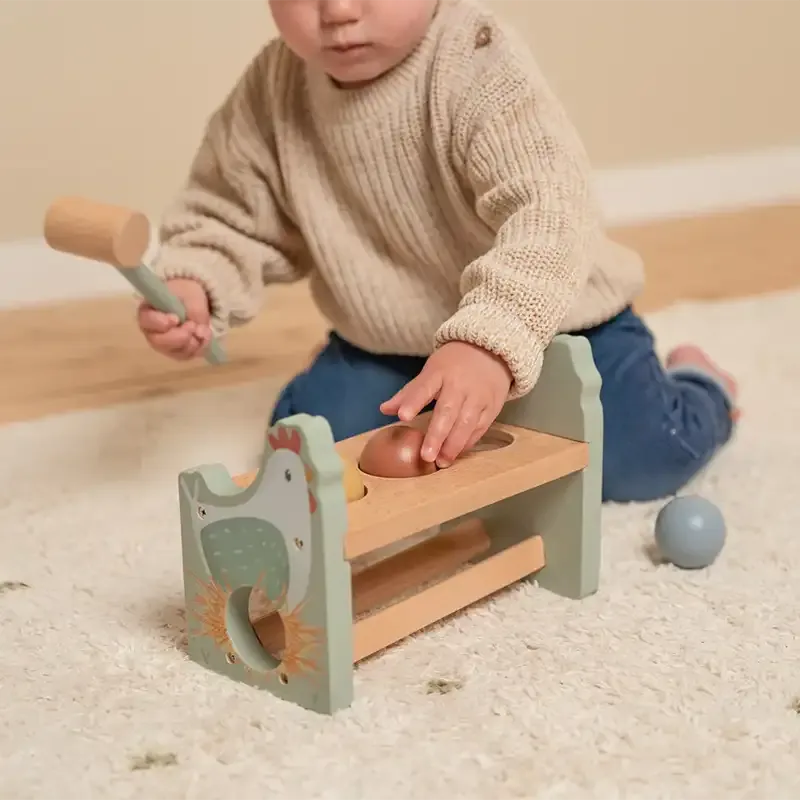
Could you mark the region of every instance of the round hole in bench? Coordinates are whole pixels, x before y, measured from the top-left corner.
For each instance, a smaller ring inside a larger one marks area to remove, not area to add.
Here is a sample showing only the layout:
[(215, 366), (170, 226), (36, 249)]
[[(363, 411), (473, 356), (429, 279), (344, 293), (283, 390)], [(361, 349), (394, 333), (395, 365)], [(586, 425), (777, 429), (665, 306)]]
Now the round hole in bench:
[[(435, 464), (424, 462), (410, 454), (414, 448), (421, 446), (425, 430), (415, 421), (414, 423), (391, 426), (380, 430), (375, 435), (375, 441), (369, 440), (363, 451), (358, 466), (363, 474), (386, 479), (402, 479), (432, 475), (439, 471)], [(460, 457), (503, 448), (514, 442), (514, 435), (493, 427), (468, 451)], [(392, 447), (396, 448), (397, 455), (392, 454)]]
[(514, 437), (510, 434), (504, 431), (490, 428), (484, 436), (470, 449), (469, 453), (476, 453), (500, 449), (513, 443)]

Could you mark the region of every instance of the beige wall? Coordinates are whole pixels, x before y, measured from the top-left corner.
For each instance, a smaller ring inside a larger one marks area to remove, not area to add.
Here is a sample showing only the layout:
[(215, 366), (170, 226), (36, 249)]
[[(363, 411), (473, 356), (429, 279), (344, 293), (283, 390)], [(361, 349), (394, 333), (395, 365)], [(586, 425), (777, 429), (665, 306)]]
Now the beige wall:
[[(43, 208), (56, 193), (83, 193), (158, 213), (182, 179), (204, 119), (272, 29), (264, 0), (0, 0), (0, 240), (39, 235)], [(796, 102), (800, 65), (800, 0), (494, 0), (494, 5), (528, 35), (542, 65), (576, 121), (598, 168), (800, 143), (800, 103)]]

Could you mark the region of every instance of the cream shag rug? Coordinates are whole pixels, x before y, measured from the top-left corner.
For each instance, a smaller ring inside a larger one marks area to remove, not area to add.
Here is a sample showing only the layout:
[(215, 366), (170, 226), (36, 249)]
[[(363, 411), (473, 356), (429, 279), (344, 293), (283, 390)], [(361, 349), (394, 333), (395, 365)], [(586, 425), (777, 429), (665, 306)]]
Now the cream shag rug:
[(0, 797), (5, 798), (292, 798), (390, 799), (479, 798), (787, 798), (800, 796), (800, 367), (796, 321), (800, 292), (716, 305), (684, 305), (648, 317), (664, 348), (688, 339), (701, 343), (741, 380), (744, 418), (735, 441), (692, 487), (722, 507), (729, 527), (727, 546), (712, 568), (691, 573), (653, 564), (647, 554), (658, 504), (605, 508), (603, 585), (596, 597), (575, 603), (525, 584), (359, 668), (354, 705), (334, 718), (319, 716), (213, 674), (185, 659), (176, 475), (180, 468), (220, 460), (235, 470), (251, 468), (276, 384), (272, 382), (63, 416), (0, 429)]

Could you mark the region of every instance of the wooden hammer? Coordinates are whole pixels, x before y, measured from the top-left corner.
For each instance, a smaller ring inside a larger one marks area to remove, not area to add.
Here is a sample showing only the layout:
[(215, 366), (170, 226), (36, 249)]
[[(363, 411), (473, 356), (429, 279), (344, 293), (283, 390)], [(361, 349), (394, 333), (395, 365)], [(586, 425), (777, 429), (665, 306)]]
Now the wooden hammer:
[[(49, 246), (55, 250), (106, 263), (114, 267), (144, 298), (150, 305), (162, 312), (175, 314), (182, 323), (186, 320), (186, 311), (182, 302), (169, 291), (165, 284), (143, 262), (143, 258), (150, 245), (150, 224), (145, 214), (122, 207), (100, 203), (81, 197), (68, 196), (57, 199), (47, 209), (44, 224), (44, 237)], [(218, 364), (226, 361), (226, 355), (219, 341), (213, 338), (204, 356), (209, 363)]]

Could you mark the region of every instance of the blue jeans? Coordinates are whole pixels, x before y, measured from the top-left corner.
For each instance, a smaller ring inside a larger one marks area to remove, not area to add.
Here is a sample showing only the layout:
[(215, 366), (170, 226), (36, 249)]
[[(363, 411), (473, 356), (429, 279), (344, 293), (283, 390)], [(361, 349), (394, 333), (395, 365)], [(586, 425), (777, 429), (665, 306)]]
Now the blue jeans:
[[(601, 395), (604, 417), (603, 500), (618, 502), (649, 501), (675, 494), (706, 465), (732, 434), (731, 405), (722, 385), (709, 376), (689, 370), (668, 372), (655, 354), (653, 334), (630, 307), (606, 323), (577, 333), (588, 338), (602, 382)], [(376, 355), (363, 351), (332, 333), (327, 344), (307, 370), (293, 378), (278, 397), (271, 422), (299, 413), (325, 416), (337, 441), (397, 421), (380, 413), (379, 406), (418, 374), (426, 360), (421, 357)]]

